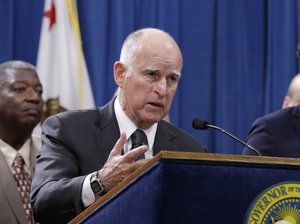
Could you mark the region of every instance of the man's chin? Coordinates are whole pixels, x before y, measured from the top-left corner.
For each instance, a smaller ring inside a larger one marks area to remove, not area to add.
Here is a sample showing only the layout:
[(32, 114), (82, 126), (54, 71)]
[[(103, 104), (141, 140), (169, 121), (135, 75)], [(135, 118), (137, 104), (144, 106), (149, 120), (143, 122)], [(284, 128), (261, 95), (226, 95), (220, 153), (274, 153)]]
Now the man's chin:
[(163, 115), (165, 115), (162, 113), (150, 113), (152, 112), (148, 113), (141, 114), (140, 119), (138, 121), (139, 124), (137, 125), (144, 129), (146, 129), (150, 127), (154, 124), (157, 123), (163, 119)]
[(163, 117), (161, 116), (150, 116), (147, 118), (145, 118), (146, 123), (152, 124), (157, 123), (163, 119)]
[(26, 120), (23, 120), (23, 124), (29, 128), (33, 128), (40, 122), (40, 118), (34, 117), (27, 117)]

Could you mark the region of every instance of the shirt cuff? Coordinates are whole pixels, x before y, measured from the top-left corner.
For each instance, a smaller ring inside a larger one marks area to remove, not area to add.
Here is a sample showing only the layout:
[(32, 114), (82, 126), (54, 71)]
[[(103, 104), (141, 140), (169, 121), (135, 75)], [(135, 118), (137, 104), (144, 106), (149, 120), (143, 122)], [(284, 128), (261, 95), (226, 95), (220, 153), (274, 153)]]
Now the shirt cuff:
[(87, 207), (92, 204), (95, 200), (95, 196), (91, 188), (90, 183), (90, 179), (92, 174), (89, 174), (85, 179), (83, 183), (82, 191), (81, 195), (81, 199), (84, 206)]

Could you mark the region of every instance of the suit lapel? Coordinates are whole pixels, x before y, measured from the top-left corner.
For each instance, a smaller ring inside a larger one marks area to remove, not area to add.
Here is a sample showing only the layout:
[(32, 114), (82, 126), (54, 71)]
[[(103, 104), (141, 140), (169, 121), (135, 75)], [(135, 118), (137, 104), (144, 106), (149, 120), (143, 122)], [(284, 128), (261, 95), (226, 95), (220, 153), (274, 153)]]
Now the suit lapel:
[(174, 132), (168, 128), (165, 122), (166, 121), (160, 121), (158, 124), (158, 126), (155, 138), (153, 150), (153, 155), (155, 155), (162, 150), (173, 150), (171, 149), (175, 147), (172, 146), (172, 140), (175, 139), (176, 136)]
[[(17, 189), (17, 186), (15, 181), (7, 164), (3, 154), (0, 151), (0, 174), (1, 178), (6, 181), (0, 181), (0, 188), (3, 192), (6, 198), (8, 203), (14, 212), (16, 216), (20, 223), (24, 223), (27, 222), (26, 219), (25, 214), (22, 203), (19, 193)], [(3, 203), (5, 202), (0, 202)]]
[(106, 105), (105, 106), (98, 109), (98, 113), (97, 120), (95, 123), (96, 127), (95, 138), (98, 146), (100, 150), (99, 151), (99, 156), (101, 156), (103, 165), (106, 161), (108, 157), (110, 152), (119, 138), (120, 136), (119, 126), (118, 125), (114, 111), (113, 102), (115, 101), (111, 101)]

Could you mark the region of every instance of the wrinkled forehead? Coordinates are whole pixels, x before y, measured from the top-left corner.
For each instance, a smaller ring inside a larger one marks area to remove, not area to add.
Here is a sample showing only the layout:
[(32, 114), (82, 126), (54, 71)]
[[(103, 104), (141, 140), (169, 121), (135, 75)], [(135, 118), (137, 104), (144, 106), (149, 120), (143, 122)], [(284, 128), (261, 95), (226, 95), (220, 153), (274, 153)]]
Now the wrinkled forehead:
[(172, 60), (169, 60), (169, 58), (164, 58), (159, 56), (155, 57), (153, 56), (151, 57), (145, 57), (144, 59), (138, 60), (138, 63), (137, 63), (133, 66), (132, 67), (140, 71), (143, 71), (149, 73), (157, 73), (168, 75), (175, 75), (179, 77), (181, 77), (181, 68), (182, 68), (181, 64)]

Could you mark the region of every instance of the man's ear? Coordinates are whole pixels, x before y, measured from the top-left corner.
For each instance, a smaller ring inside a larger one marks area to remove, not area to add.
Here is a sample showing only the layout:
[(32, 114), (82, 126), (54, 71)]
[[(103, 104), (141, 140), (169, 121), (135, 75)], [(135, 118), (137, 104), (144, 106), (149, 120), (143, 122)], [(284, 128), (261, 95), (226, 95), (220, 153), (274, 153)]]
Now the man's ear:
[(120, 87), (122, 87), (124, 80), (124, 79), (126, 75), (126, 69), (125, 65), (121, 62), (120, 61), (116, 61), (114, 64), (114, 77), (116, 84)]
[(282, 109), (289, 107), (291, 102), (291, 99), (287, 94), (284, 98), (282, 106)]

